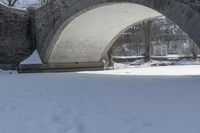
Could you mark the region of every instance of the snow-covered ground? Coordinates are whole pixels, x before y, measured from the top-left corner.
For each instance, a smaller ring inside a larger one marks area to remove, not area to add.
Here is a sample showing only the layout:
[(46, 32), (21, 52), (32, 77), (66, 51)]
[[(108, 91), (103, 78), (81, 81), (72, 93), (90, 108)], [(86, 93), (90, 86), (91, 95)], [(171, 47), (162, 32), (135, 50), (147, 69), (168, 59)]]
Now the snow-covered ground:
[(200, 75), (200, 65), (183, 65), (181, 66), (169, 66), (151, 67), (147, 66), (141, 67), (131, 67), (123, 68), (124, 67), (125, 66), (121, 66), (122, 68), (120, 68), (114, 70), (102, 71), (98, 71), (82, 72), (79, 73), (83, 73), (95, 74), (110, 75), (135, 75), (157, 76), (185, 76)]
[(30, 57), (29, 57), (20, 63), (21, 64), (42, 64), (42, 62), (37, 51), (35, 50)]
[[(136, 76), (138, 71), (143, 75), (147, 72), (147, 67), (139, 68), (131, 68), (118, 70), (90, 72), (68, 73), (24, 74), (9, 74), (5, 72), (0, 72), (0, 132), (3, 133), (200, 133), (200, 107), (199, 103), (200, 99), (200, 83), (200, 66), (195, 66), (157, 67), (152, 67), (149, 71), (158, 73), (157, 71), (166, 76), (153, 76), (153, 72), (150, 76)], [(185, 71), (188, 71), (187, 75), (194, 75), (192, 76), (172, 76), (178, 73), (183, 73), (179, 75), (186, 75)]]
[(196, 60), (192, 58), (186, 58), (180, 59), (170, 60), (172, 59), (164, 60), (165, 59), (161, 60), (162, 59), (157, 60), (154, 58), (147, 62), (144, 61), (144, 59), (136, 59), (136, 60), (132, 62), (127, 62), (129, 61), (120, 63), (114, 63), (114, 67), (115, 69), (122, 68), (138, 67), (143, 67), (158, 66), (162, 66), (177, 65), (200, 65), (200, 58), (197, 58)]
[[(172, 59), (176, 59), (180, 57), (184, 57), (184, 55), (172, 54), (165, 56), (152, 56), (150, 57), (157, 58), (165, 58)], [(145, 56), (113, 56), (113, 58), (123, 59), (127, 59), (138, 58), (142, 58)]]

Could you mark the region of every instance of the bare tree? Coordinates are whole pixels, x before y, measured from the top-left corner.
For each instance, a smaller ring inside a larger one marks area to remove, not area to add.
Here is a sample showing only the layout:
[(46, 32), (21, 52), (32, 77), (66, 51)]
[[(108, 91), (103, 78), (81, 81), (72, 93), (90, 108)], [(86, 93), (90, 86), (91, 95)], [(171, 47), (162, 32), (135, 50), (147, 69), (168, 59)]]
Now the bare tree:
[(6, 0), (8, 5), (8, 6), (12, 7), (16, 4), (17, 0)]
[(144, 45), (144, 38), (145, 40), (144, 36), (143, 25), (144, 24), (140, 23), (136, 25), (131, 28), (129, 32), (130, 32), (129, 37), (129, 38), (125, 40), (127, 41), (128, 39), (128, 43), (127, 48), (133, 50), (134, 50), (134, 55), (140, 56), (141, 52), (140, 49), (142, 49)]
[(146, 38), (144, 40), (145, 44), (145, 48), (144, 59), (145, 61), (149, 61), (150, 59), (150, 55), (151, 41), (151, 32), (152, 20), (148, 20), (148, 21), (143, 22), (144, 37)]
[(44, 5), (50, 2), (52, 0), (40, 0), (41, 5)]

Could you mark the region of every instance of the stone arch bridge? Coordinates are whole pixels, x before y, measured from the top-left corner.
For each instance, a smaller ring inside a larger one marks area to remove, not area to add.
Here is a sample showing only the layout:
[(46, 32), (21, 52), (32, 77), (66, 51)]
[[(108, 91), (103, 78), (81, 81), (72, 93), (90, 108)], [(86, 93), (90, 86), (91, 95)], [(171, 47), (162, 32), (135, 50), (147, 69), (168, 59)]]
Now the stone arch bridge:
[[(5, 10), (15, 19), (13, 20), (18, 22), (25, 26), (24, 35), (20, 35), (27, 41), (26, 44), (31, 44), (30, 48), (36, 47), (44, 64), (54, 64), (77, 63), (75, 64), (84, 63), (102, 62), (102, 61), (107, 58), (107, 53), (112, 45), (119, 35), (119, 34), (138, 22), (153, 18), (158, 16), (163, 15), (170, 19), (186, 32), (189, 36), (200, 47), (200, 12), (198, 4), (192, 1), (178, 0), (53, 0), (52, 2), (38, 9), (29, 8), (28, 12), (8, 12), (14, 9), (3, 8), (0, 13), (4, 14)], [(25, 17), (19, 22), (19, 16)], [(8, 18), (10, 16), (6, 16), (4, 19)], [(11, 26), (10, 30), (15, 28)], [(18, 41), (14, 37), (13, 40)], [(17, 33), (19, 32), (16, 28)]]

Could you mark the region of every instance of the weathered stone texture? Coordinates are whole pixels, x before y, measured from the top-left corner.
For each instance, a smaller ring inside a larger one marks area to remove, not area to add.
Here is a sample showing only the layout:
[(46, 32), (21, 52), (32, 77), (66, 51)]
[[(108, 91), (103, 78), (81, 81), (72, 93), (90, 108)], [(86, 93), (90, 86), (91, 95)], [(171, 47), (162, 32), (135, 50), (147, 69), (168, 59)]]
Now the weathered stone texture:
[(200, 13), (200, 1), (198, 0), (178, 0), (179, 2), (189, 6), (196, 11)]
[(10, 8), (2, 5), (0, 5), (0, 69), (15, 69), (18, 64), (32, 53), (33, 49), (33, 45), (31, 44), (30, 37), (30, 26), (29, 16), (28, 12)]
[(105, 4), (113, 2), (127, 2), (141, 4), (146, 6), (152, 8), (161, 13), (170, 19), (178, 25), (199, 45), (200, 45), (200, 14), (190, 6), (191, 3), (189, 4), (182, 0), (54, 0), (49, 4), (45, 6), (34, 12), (35, 16), (34, 17), (35, 21), (36, 33), (36, 41), (38, 50), (41, 57), (44, 62), (47, 62), (48, 60), (46, 57), (50, 46), (49, 46), (52, 39), (62, 25), (62, 24), (71, 19), (71, 17), (76, 16), (76, 14), (88, 9), (99, 4)]

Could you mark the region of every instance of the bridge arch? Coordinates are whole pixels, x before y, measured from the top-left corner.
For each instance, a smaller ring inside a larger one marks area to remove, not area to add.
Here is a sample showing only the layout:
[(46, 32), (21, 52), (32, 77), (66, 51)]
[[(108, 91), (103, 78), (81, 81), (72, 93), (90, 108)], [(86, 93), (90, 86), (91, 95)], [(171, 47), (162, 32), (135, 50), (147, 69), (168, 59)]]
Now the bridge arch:
[[(152, 0), (148, 1), (144, 0), (123, 0), (119, 1), (115, 0), (98, 0), (90, 1), (80, 0), (72, 2), (63, 0), (56, 0), (55, 3), (51, 3), (45, 7), (43, 7), (37, 11), (35, 15), (36, 19), (36, 31), (39, 30), (39, 36), (36, 35), (38, 49), (41, 57), (44, 63), (56, 63), (79, 62), (91, 62), (100, 61), (104, 55), (111, 45), (113, 40), (117, 37), (119, 33), (126, 29), (133, 24), (146, 19), (159, 16), (161, 13), (170, 19), (178, 25), (199, 45), (200, 39), (200, 34), (198, 31), (200, 28), (200, 17), (199, 13), (193, 10), (189, 7), (185, 5), (178, 2), (178, 0)], [(110, 33), (105, 27), (98, 28), (102, 31), (98, 32), (94, 32), (95, 29), (94, 26), (95, 25), (100, 27), (102, 25), (95, 24), (100, 22), (100, 19), (106, 21), (107, 20), (115, 22), (124, 19), (120, 14), (124, 12), (128, 12), (126, 17), (126, 21), (124, 25), (117, 23), (112, 28), (112, 25), (107, 25), (107, 28), (109, 28), (114, 32)], [(49, 6), (50, 13), (54, 13), (53, 18), (46, 14), (40, 14), (40, 11), (44, 11)], [(118, 14), (118, 16), (115, 16), (113, 20), (108, 19), (109, 14), (114, 15)], [(100, 11), (107, 10), (107, 13), (103, 12), (104, 15), (97, 13)], [(101, 33), (104, 37), (98, 39), (98, 35)], [(113, 14), (108, 11), (114, 7)], [(130, 16), (138, 18), (134, 20)], [(88, 18), (92, 18), (93, 21), (89, 21)], [(104, 44), (104, 47), (98, 47), (102, 44)], [(56, 7), (55, 5), (59, 6), (59, 9), (54, 7)], [(139, 10), (138, 13), (134, 12), (135, 7), (135, 11)], [(90, 17), (83, 17), (88, 15), (89, 13)], [(99, 19), (97, 16), (99, 15), (102, 17)], [(46, 18), (43, 22), (40, 20)], [(104, 30), (105, 35), (103, 34), (102, 30)], [(92, 17), (95, 13), (97, 15)], [(97, 39), (100, 42), (96, 42)], [(108, 36), (106, 39), (106, 34)], [(62, 14), (67, 13), (64, 15)]]
[(156, 17), (161, 16), (161, 14), (149, 8), (145, 7), (141, 5), (130, 3), (113, 3), (99, 6), (81, 14), (81, 15), (75, 18), (70, 21), (66, 20), (66, 22), (62, 25), (57, 34), (55, 34), (51, 44), (48, 46), (47, 61), (48, 63), (52, 63), (83, 62), (96, 62), (100, 61), (104, 58), (106, 58), (107, 53), (115, 40), (119, 37), (120, 33), (124, 31), (134, 24), (146, 19), (150, 19)]

